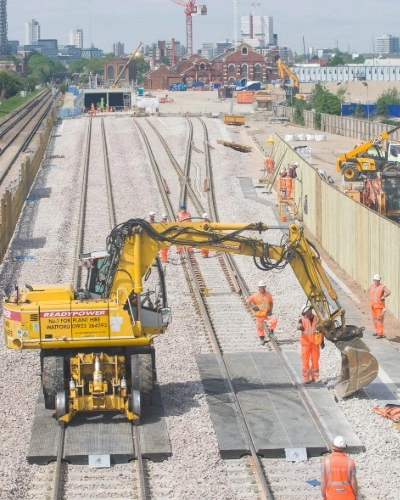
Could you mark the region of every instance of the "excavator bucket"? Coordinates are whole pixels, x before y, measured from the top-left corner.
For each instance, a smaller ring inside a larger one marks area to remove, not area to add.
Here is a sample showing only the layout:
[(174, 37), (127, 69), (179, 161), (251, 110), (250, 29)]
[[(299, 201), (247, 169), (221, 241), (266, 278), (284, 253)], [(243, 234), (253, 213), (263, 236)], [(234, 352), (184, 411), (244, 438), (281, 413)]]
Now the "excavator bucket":
[(339, 396), (343, 398), (348, 396), (361, 389), (369, 385), (376, 377), (378, 373), (378, 363), (376, 359), (371, 353), (369, 349), (359, 337), (336, 342), (336, 347), (340, 350), (342, 358), (342, 365), (340, 378), (335, 388)]

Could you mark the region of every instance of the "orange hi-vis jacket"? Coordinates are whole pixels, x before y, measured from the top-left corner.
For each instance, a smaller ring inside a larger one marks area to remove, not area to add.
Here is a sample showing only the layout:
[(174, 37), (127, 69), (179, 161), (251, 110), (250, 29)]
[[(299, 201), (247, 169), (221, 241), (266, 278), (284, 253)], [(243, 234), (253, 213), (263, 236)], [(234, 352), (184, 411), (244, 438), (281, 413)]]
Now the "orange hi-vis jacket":
[(314, 313), (313, 318), (311, 322), (309, 318), (305, 316), (304, 315), (301, 319), (302, 325), (304, 329), (305, 330), (301, 332), (300, 342), (309, 343), (315, 343), (315, 327), (317, 323), (318, 319), (318, 318)]
[(246, 303), (255, 305), (259, 307), (259, 311), (253, 311), (254, 316), (267, 316), (269, 315), (273, 305), (273, 299), (271, 294), (267, 290), (264, 295), (258, 291), (255, 294), (251, 295)]
[(380, 285), (376, 286), (372, 283), (369, 288), (369, 295), (370, 305), (372, 306), (385, 308), (385, 302), (382, 298), (386, 288), (384, 285)]
[(350, 500), (356, 500), (351, 484), (351, 479), (356, 473), (356, 469), (354, 460), (347, 456), (344, 452), (338, 451), (334, 451), (331, 456), (327, 457), (323, 462), (321, 471), (322, 475), (325, 479), (326, 485), (326, 498), (329, 500), (337, 499)]
[(183, 220), (189, 220), (191, 217), (191, 215), (187, 210), (184, 214), (181, 212), (178, 213), (177, 218), (179, 222)]

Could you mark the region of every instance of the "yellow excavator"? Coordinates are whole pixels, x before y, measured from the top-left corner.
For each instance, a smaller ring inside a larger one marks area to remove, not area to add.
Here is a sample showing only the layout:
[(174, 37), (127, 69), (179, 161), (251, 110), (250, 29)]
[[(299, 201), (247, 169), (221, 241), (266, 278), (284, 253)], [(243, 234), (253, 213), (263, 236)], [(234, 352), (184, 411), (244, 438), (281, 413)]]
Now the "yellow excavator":
[(400, 173), (400, 145), (389, 143), (386, 148), (382, 148), (382, 142), (387, 139), (396, 131), (400, 128), (400, 125), (390, 130), (382, 132), (379, 136), (375, 138), (360, 144), (350, 151), (339, 156), (336, 161), (336, 165), (337, 171), (343, 175), (346, 181), (355, 181), (359, 179), (361, 175), (371, 178), (377, 178), (377, 172), (389, 172)]
[[(293, 96), (298, 99), (305, 100), (308, 98), (309, 94), (303, 94), (299, 93), (300, 82), (297, 76), (293, 70), (286, 64), (281, 59), (277, 59), (277, 67), (278, 73), (283, 82), (282, 84), (282, 88), (285, 89), (287, 99), (291, 99)], [(290, 78), (292, 82), (292, 86), (285, 85), (285, 81), (286, 77)]]
[(3, 318), (6, 347), (13, 349), (40, 349), (41, 359), (42, 386), (46, 408), (55, 410), (59, 422), (69, 422), (78, 411), (122, 411), (129, 420), (139, 420), (143, 405), (151, 402), (153, 387), (156, 378), (154, 349), (152, 338), (165, 332), (172, 315), (168, 306), (163, 268), (157, 256), (161, 248), (173, 245), (181, 245), (252, 257), (257, 267), (262, 271), (281, 270), (289, 263), (318, 317), (318, 328), (329, 341), (333, 342), (342, 354), (342, 372), (336, 388), (341, 397), (347, 396), (369, 384), (377, 376), (378, 364), (361, 339), (364, 328), (345, 324), (345, 312), (323, 269), (318, 253), (304, 235), (302, 227), (296, 223), (290, 224), (280, 245), (272, 245), (262, 239), (248, 236), (249, 232), (262, 233), (269, 230), (284, 228), (260, 223), (232, 223), (192, 222), (150, 224), (142, 219), (131, 219), (114, 227), (107, 239), (106, 250), (82, 255), (80, 260), (88, 271), (85, 288), (76, 290), (69, 284), (39, 284), (25, 285), (25, 289), (9, 286), (3, 304)]

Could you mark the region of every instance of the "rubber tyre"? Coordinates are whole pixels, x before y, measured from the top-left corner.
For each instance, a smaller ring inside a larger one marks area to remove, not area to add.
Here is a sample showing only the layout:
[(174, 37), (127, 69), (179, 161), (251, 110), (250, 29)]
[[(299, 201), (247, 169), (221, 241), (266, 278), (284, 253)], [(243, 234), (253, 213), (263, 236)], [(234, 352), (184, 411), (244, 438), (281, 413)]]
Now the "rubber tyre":
[(347, 165), (343, 167), (341, 171), (346, 181), (354, 181), (358, 179), (360, 175), (359, 171), (355, 166), (351, 165)]
[(62, 392), (65, 387), (65, 377), (64, 358), (61, 356), (44, 356), (42, 363), (42, 384), (45, 406), (46, 409), (56, 410), (56, 401), (55, 399), (58, 392)]
[(140, 392), (141, 396), (142, 405), (152, 405), (153, 387), (154, 387), (153, 376), (152, 357), (150, 353), (148, 354), (135, 354), (131, 355), (131, 387), (132, 391), (136, 390)]
[(393, 164), (388, 166), (384, 167), (383, 172), (386, 173), (400, 173), (400, 164), (396, 162), (396, 163)]

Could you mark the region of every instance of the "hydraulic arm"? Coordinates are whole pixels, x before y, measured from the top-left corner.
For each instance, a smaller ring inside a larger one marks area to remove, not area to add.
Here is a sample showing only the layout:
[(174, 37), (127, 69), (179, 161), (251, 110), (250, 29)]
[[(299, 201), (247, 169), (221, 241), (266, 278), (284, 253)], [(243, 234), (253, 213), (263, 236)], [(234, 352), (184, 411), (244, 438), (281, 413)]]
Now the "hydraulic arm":
[[(75, 291), (71, 285), (26, 285), (26, 289), (17, 289), (8, 292), (3, 304), (4, 333), (7, 347), (14, 349), (41, 349), (42, 381), (46, 407), (55, 409), (58, 419), (69, 421), (77, 411), (121, 410), (132, 420), (140, 417), (141, 399), (150, 400), (155, 376), (154, 351), (151, 337), (165, 332), (170, 320), (170, 311), (167, 302), (163, 270), (156, 256), (162, 247), (176, 245), (207, 248), (214, 251), (250, 256), (261, 271), (281, 270), (290, 265), (318, 317), (318, 327), (328, 341), (333, 342), (342, 354), (342, 373), (336, 388), (341, 396), (346, 396), (367, 385), (375, 378), (378, 370), (377, 362), (361, 339), (364, 329), (345, 324), (345, 312), (324, 270), (318, 253), (304, 235), (302, 227), (294, 222), (286, 228), (264, 224), (192, 222), (150, 224), (142, 219), (132, 219), (115, 227), (108, 237), (105, 251), (86, 254), (80, 257), (88, 269), (86, 288)], [(279, 245), (272, 245), (262, 239), (249, 236), (251, 232), (261, 234), (272, 229), (288, 229)]]

